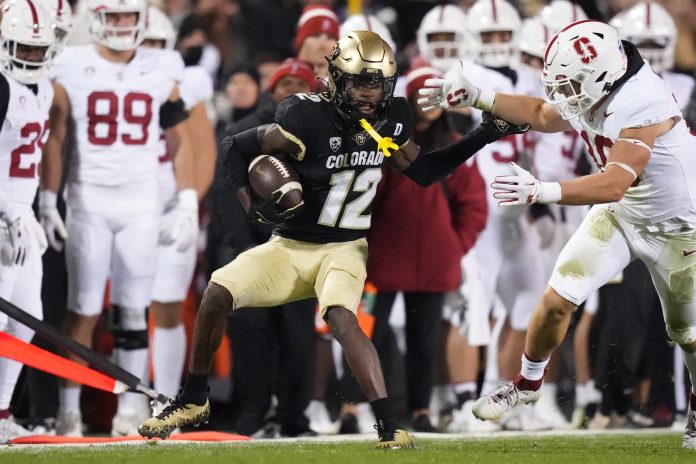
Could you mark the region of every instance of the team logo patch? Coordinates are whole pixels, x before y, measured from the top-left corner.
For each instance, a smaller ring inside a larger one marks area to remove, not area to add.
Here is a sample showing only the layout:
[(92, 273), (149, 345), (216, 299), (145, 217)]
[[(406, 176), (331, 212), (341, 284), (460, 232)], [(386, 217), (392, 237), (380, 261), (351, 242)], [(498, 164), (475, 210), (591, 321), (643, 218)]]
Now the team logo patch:
[(358, 133), (353, 136), (354, 141), (359, 145), (364, 145), (367, 139), (365, 133)]
[(573, 47), (577, 54), (581, 56), (581, 61), (585, 64), (591, 63), (598, 55), (596, 50), (588, 38), (584, 37), (580, 37), (573, 42)]
[(341, 137), (332, 137), (329, 139), (330, 147), (334, 153), (338, 151), (341, 147), (342, 141)]

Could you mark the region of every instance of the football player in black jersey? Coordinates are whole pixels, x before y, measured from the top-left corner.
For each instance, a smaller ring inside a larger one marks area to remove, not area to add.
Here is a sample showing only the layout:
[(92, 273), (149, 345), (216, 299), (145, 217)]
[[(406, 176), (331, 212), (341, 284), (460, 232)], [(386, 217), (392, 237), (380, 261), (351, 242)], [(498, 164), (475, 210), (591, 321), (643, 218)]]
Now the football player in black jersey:
[[(278, 108), (274, 124), (260, 126), (224, 140), (221, 149), (230, 178), (244, 207), (251, 218), (277, 224), (272, 240), (241, 254), (232, 262), (213, 273), (196, 318), (188, 375), (184, 388), (161, 414), (144, 422), (139, 429), (142, 436), (166, 438), (176, 427), (207, 421), (208, 416), (207, 381), (214, 353), (220, 345), (227, 311), (243, 307), (270, 307), (293, 301), (317, 296), (324, 319), (342, 347), (349, 365), (372, 407), (377, 420), (378, 448), (413, 447), (413, 442), (408, 432), (396, 425), (376, 350), (357, 323), (356, 312), (366, 276), (367, 243), (365, 237), (370, 224), (371, 203), (385, 162), (425, 187), (446, 176), (486, 144), (524, 130), (488, 115), (479, 127), (452, 145), (429, 153), (420, 154), (420, 148), (410, 141), (411, 121), (407, 100), (392, 97), (397, 71), (395, 58), (389, 46), (375, 32), (357, 31), (340, 40), (329, 57), (329, 92), (297, 94), (285, 99)], [(249, 161), (260, 154), (273, 154), (281, 157), (296, 170), (302, 183), (305, 208), (300, 211), (281, 211), (273, 200), (259, 203), (254, 200), (248, 186), (247, 169)], [(380, 135), (392, 138), (400, 148), (387, 156), (358, 122), (366, 119)]]

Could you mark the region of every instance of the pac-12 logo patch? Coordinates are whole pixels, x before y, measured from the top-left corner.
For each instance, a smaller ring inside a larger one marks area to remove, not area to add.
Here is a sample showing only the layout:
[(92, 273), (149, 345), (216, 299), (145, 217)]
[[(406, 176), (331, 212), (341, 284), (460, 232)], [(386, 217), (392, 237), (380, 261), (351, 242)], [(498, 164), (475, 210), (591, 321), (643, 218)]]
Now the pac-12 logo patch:
[(334, 153), (338, 151), (341, 147), (342, 141), (341, 137), (332, 137), (329, 139), (330, 147)]
[(581, 60), (584, 64), (588, 64), (592, 62), (598, 55), (596, 50), (587, 37), (580, 37), (574, 41), (573, 46), (577, 54), (581, 56)]

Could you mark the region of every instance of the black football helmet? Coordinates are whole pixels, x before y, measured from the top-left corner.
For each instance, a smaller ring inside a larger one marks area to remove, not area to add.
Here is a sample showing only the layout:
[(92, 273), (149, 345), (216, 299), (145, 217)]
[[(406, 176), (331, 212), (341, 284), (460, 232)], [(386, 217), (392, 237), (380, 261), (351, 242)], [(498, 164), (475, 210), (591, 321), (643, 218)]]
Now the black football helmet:
[[(355, 31), (338, 41), (331, 54), (327, 59), (329, 66), (329, 91), (330, 97), (336, 109), (342, 117), (352, 123), (357, 124), (359, 120), (364, 118), (371, 122), (379, 120), (391, 103), (397, 75), (397, 65), (392, 49), (378, 34), (367, 31)], [(360, 87), (366, 85), (379, 85), (382, 91), (382, 95), (378, 102), (368, 102), (360, 101), (350, 95), (349, 89), (353, 87)], [(358, 107), (369, 105), (375, 109), (370, 115), (363, 114)]]

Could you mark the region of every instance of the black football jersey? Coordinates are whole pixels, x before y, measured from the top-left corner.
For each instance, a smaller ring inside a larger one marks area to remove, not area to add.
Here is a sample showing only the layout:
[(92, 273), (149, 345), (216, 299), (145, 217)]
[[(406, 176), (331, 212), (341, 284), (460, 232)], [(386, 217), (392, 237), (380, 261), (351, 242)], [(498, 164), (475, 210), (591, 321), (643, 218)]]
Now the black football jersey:
[[(295, 94), (282, 101), (276, 112), (276, 121), (286, 137), (305, 149), (297, 156), (288, 160), (298, 174), (303, 188), (304, 209), (296, 216), (275, 228), (274, 233), (283, 237), (314, 243), (345, 242), (365, 237), (370, 226), (372, 202), (382, 175), (381, 167), (384, 161), (383, 153), (377, 150), (377, 144), (360, 126), (353, 126), (349, 129), (335, 110), (326, 93)], [(407, 101), (403, 98), (394, 98), (390, 106), (380, 120), (372, 125), (382, 137), (390, 137), (400, 146), (411, 137), (411, 116)]]

